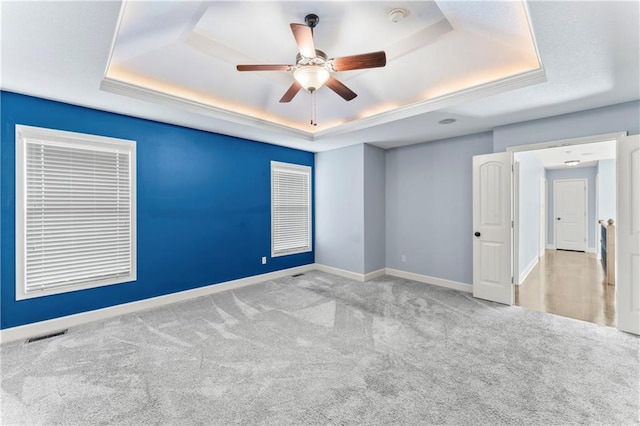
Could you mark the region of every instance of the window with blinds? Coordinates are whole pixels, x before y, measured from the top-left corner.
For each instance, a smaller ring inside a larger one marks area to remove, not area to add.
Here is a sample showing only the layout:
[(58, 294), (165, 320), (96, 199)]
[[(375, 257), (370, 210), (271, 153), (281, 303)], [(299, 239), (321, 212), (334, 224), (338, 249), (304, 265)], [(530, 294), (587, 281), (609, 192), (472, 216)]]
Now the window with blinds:
[(272, 204), (272, 257), (311, 251), (311, 167), (277, 162), (271, 162)]
[(136, 280), (135, 235), (135, 143), (131, 141), (16, 125), (16, 298), (23, 299)]

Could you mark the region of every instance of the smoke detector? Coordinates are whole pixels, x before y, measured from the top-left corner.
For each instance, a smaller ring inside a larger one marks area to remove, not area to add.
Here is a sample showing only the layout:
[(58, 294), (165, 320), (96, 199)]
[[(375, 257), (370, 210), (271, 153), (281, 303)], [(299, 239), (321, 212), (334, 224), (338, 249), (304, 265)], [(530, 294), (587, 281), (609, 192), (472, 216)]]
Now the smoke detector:
[(393, 8), (388, 14), (388, 19), (393, 23), (397, 23), (401, 21), (407, 16), (407, 12), (405, 9), (401, 8)]

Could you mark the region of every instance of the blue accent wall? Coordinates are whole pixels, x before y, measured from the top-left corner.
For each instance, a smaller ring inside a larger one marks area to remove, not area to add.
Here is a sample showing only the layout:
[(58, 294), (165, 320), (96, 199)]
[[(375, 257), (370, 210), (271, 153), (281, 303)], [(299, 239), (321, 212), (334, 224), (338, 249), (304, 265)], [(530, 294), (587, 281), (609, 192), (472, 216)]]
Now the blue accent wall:
[[(0, 232), (1, 286), (0, 291), (1, 329), (111, 306), (307, 264), (314, 263), (314, 252), (271, 258), (271, 223), (270, 160), (314, 166), (313, 153), (80, 107), (9, 92), (0, 92), (1, 141), (0, 202)], [(56, 129), (132, 140), (136, 141), (137, 173), (137, 281), (133, 282), (19, 301), (15, 300), (15, 124)], [(267, 265), (261, 265), (261, 256), (268, 256)]]

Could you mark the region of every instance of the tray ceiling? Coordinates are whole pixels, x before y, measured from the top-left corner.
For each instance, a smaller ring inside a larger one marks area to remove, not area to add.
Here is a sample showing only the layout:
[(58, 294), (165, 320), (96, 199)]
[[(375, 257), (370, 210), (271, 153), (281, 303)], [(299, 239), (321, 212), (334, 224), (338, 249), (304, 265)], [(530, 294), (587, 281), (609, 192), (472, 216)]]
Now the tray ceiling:
[[(388, 13), (399, 6), (397, 2), (217, 2), (124, 2), (102, 89), (134, 97), (188, 107), (221, 119), (273, 128), (312, 140), (408, 117), (484, 96), (543, 81), (544, 77), (524, 2), (483, 3), (422, 1), (403, 3), (406, 17), (397, 23), (389, 19)], [(334, 57), (384, 50), (387, 55), (387, 67), (334, 73), (337, 78), (359, 95), (348, 103), (325, 86), (312, 95), (302, 90), (289, 104), (278, 101), (293, 81), (292, 72), (237, 72), (236, 64), (294, 64), (297, 50), (289, 23), (303, 23), (307, 13), (316, 13), (321, 20), (314, 31), (315, 46)], [(316, 111), (317, 126), (310, 125), (313, 107)]]
[[(640, 1), (536, 1), (514, 2), (492, 1), (313, 2), (305, 1), (274, 2), (114, 1), (3, 1), (0, 8), (0, 89), (44, 98), (268, 143), (317, 152), (363, 143), (390, 148), (488, 131), (507, 125), (640, 99)], [(336, 76), (359, 95), (348, 103), (327, 88), (317, 91), (318, 128), (308, 126), (311, 110), (310, 96), (302, 91), (289, 106), (277, 102), (293, 79), (289, 73), (242, 73), (234, 71), (236, 63), (294, 61), (296, 49), (288, 24), (299, 22), (311, 11), (321, 17), (315, 33), (318, 47), (333, 57), (386, 49), (388, 66), (359, 72), (340, 72)], [(488, 71), (493, 64), (539, 58), (539, 68), (519, 74), (513, 69), (502, 79)], [(386, 17), (391, 7), (405, 7), (409, 12), (405, 20), (393, 25)], [(458, 121), (444, 126), (440, 121), (452, 118)]]

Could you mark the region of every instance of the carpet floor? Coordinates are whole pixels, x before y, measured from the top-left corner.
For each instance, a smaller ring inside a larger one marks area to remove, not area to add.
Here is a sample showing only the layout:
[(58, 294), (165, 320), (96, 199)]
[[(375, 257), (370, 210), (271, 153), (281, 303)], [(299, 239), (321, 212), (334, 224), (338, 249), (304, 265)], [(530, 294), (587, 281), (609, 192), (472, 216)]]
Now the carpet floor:
[(94, 425), (335, 424), (491, 424), (637, 424), (639, 420), (639, 339), (611, 328), (475, 299), (469, 294), (387, 276), (363, 284), (315, 270), (299, 277), (288, 277), (151, 310), (73, 328), (65, 335), (32, 343), (14, 342), (1, 345), (1, 424)]

